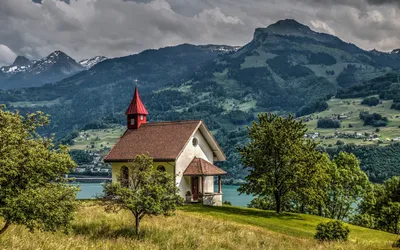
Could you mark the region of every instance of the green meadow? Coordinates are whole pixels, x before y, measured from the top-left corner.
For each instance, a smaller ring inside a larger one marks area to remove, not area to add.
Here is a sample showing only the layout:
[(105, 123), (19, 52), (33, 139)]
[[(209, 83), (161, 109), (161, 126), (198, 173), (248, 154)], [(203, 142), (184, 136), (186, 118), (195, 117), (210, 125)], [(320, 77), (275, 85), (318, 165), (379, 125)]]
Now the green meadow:
[(207, 207), (199, 205), (186, 205), (181, 207), (171, 216), (144, 217), (142, 224), (140, 239), (135, 236), (133, 215), (125, 210), (117, 214), (104, 212), (104, 209), (95, 202), (82, 202), (74, 220), (72, 230), (68, 235), (60, 232), (52, 233), (35, 232), (31, 233), (22, 226), (12, 226), (0, 239), (1, 249), (117, 249), (364, 249), (391, 249), (392, 242), (398, 237), (392, 234), (360, 227), (349, 225), (350, 231), (349, 241), (345, 243), (321, 243), (313, 239), (317, 224), (328, 219), (315, 216), (287, 213), (277, 215), (276, 212), (227, 206), (221, 207)]
[[(347, 119), (342, 120), (341, 127), (336, 130), (348, 134), (360, 133), (363, 134), (366, 132), (371, 134), (376, 132), (376, 128), (371, 126), (364, 126), (362, 121), (359, 117), (360, 111), (367, 111), (370, 113), (378, 113), (389, 118), (389, 122), (388, 126), (378, 128), (381, 130), (377, 133), (380, 135), (379, 139), (382, 140), (384, 145), (390, 144), (391, 140), (400, 136), (400, 111), (396, 110), (390, 108), (393, 102), (392, 100), (386, 101), (382, 101), (382, 103), (374, 107), (361, 104), (362, 99), (358, 98), (350, 99), (339, 99), (333, 98), (327, 101), (329, 108), (323, 112), (315, 113), (310, 116), (305, 116), (313, 119), (307, 122), (308, 133), (312, 133), (316, 132), (323, 136), (330, 136), (334, 135), (335, 129), (321, 129), (317, 127), (318, 118), (331, 117), (339, 115), (343, 115), (347, 116)], [(376, 144), (376, 141), (365, 141), (361, 139), (343, 138), (321, 139), (319, 138), (316, 140), (325, 145), (334, 144), (339, 140), (341, 140), (348, 144), (349, 143), (354, 143), (360, 145), (367, 145)]]

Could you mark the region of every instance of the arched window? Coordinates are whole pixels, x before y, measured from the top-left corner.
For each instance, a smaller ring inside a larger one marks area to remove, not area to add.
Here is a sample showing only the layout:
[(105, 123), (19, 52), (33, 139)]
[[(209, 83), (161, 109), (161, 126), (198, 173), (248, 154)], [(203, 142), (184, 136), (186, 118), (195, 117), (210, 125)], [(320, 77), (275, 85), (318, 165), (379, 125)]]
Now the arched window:
[(157, 167), (157, 170), (161, 172), (165, 172), (166, 170), (164, 166), (161, 165)]
[(125, 187), (128, 187), (129, 185), (129, 170), (126, 166), (122, 166), (120, 171), (121, 173), (121, 185)]

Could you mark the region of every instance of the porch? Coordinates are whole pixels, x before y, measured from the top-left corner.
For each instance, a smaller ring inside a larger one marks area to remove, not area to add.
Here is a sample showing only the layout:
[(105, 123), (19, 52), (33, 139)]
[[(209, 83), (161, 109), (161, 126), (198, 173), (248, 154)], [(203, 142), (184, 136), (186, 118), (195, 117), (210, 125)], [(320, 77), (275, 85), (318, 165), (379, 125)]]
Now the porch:
[[(188, 179), (191, 189), (191, 191), (187, 191), (185, 197), (186, 203), (203, 203), (204, 205), (215, 206), (222, 206), (222, 183), (221, 176), (227, 173), (223, 170), (203, 159), (198, 158), (194, 158), (185, 171), (183, 176)], [(214, 190), (214, 179), (215, 175), (218, 179), (218, 190), (216, 193)]]

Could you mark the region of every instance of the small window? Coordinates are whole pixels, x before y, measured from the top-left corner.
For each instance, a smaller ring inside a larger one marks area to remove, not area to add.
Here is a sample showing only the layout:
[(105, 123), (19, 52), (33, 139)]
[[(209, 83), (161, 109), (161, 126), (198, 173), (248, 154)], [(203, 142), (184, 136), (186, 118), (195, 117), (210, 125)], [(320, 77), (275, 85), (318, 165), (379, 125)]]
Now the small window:
[(192, 143), (195, 148), (198, 144), (198, 139), (197, 138), (193, 138)]
[(135, 125), (135, 119), (131, 119), (130, 122), (131, 125)]
[(143, 115), (140, 115), (140, 119), (141, 121), (145, 118), (144, 117)]
[(161, 165), (157, 167), (157, 170), (161, 172), (165, 172), (166, 170), (164, 166)]

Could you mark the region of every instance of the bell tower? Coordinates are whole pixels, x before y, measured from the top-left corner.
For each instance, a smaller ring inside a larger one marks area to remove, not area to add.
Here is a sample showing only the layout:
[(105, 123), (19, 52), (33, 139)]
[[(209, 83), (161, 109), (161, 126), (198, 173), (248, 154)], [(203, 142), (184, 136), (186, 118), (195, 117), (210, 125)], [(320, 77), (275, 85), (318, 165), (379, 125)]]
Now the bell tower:
[(141, 125), (146, 123), (147, 122), (147, 118), (148, 112), (145, 107), (140, 98), (138, 91), (138, 87), (136, 85), (133, 98), (127, 110), (126, 109), (127, 123), (127, 128), (130, 129), (138, 129)]

